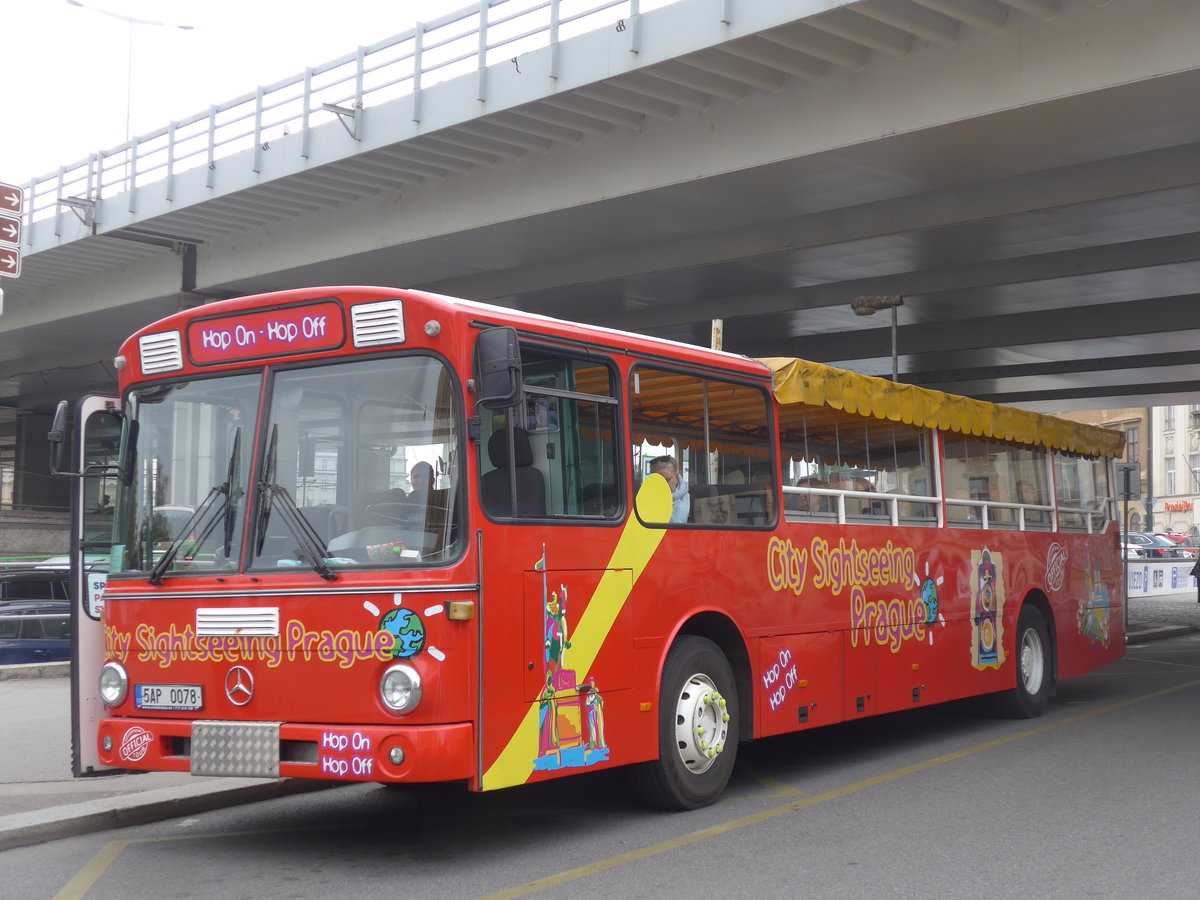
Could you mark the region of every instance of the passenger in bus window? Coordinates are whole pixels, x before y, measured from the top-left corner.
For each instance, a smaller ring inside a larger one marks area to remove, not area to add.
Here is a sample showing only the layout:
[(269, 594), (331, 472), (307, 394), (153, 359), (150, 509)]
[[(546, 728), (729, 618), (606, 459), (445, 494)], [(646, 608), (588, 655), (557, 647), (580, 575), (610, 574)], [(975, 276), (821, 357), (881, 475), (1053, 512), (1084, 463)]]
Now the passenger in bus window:
[(430, 463), (422, 461), (415, 464), (410, 471), (410, 477), (411, 489), (409, 495), (411, 502), (423, 502), (428, 496), (433, 477), (433, 468)]
[[(826, 495), (810, 494), (788, 494), (789, 505), (802, 512), (810, 512), (829, 513), (833, 511), (833, 498)], [(829, 483), (815, 476), (804, 476), (796, 479), (795, 486), (799, 487), (820, 488), (829, 488)]]
[[(835, 474), (832, 486), (844, 491), (865, 492), (873, 491), (873, 487), (869, 480), (850, 471), (843, 471)], [(844, 501), (847, 514), (858, 515), (871, 513), (871, 501), (865, 498), (856, 496), (847, 496)]]
[(673, 456), (665, 455), (654, 459), (651, 463), (650, 471), (661, 475), (665, 478), (672, 493), (672, 511), (669, 522), (674, 523), (687, 523), (690, 514), (691, 502), (687, 483), (680, 475), (677, 462)]
[[(861, 512), (866, 515), (884, 515), (886, 511), (884, 501), (864, 498), (860, 498), (861, 506)], [(872, 481), (866, 477), (858, 476), (853, 479), (852, 489), (864, 493), (875, 493), (876, 489)]]

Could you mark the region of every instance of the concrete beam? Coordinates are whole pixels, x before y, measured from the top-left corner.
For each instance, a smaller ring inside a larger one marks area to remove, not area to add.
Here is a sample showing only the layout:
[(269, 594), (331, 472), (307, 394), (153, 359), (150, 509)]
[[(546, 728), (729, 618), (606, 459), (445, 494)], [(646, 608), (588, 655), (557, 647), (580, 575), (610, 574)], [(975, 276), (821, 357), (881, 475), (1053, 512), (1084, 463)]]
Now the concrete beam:
[[(906, 325), (897, 329), (897, 345), (907, 358), (930, 354), (944, 358), (947, 353), (968, 354), (995, 348), (1008, 349), (1066, 342), (1092, 341), (1124, 336), (1200, 331), (1200, 293), (1180, 296), (1061, 308)], [(736, 335), (739, 348), (752, 343), (756, 355), (779, 355), (796, 356), (818, 362), (838, 363), (848, 360), (891, 357), (891, 326), (782, 339), (768, 344), (727, 329), (726, 342)], [(909, 367), (919, 372), (922, 366)]]

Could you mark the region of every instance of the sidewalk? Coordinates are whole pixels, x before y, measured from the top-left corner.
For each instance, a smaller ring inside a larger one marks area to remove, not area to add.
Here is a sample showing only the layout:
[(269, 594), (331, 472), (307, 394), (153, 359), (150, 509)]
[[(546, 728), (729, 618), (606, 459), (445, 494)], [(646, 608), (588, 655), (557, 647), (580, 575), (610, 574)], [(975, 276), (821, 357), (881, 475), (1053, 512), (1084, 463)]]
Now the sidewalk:
[[(6, 739), (0, 743), (0, 850), (113, 828), (195, 814), (208, 810), (335, 786), (335, 782), (276, 779), (203, 778), (181, 773), (143, 773), (76, 779), (70, 776), (70, 687), (68, 662), (41, 665), (0, 667), (0, 706), (5, 712)], [(1200, 606), (1194, 592), (1131, 600), (1126, 644), (1139, 644), (1200, 631)]]
[(71, 776), (70, 691), (69, 662), (23, 666), (0, 666), (0, 707), (4, 715), (4, 740), (0, 742), (0, 850), (113, 828), (196, 814), (208, 810), (335, 786), (337, 782), (284, 779), (203, 778), (184, 773), (144, 773), (109, 775), (76, 779)]
[(1139, 598), (1135, 597), (1130, 600), (1126, 642), (1127, 646), (1200, 631), (1200, 605), (1195, 589), (1185, 592), (1156, 597)]

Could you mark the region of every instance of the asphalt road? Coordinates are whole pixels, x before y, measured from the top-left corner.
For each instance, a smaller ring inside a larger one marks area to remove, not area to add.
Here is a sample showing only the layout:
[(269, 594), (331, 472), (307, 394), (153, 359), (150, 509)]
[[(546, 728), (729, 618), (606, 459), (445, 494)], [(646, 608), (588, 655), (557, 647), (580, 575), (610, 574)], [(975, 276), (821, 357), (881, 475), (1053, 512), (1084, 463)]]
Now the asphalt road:
[(977, 703), (953, 704), (744, 746), (727, 799), (712, 808), (682, 815), (646, 811), (628, 793), (621, 773), (604, 773), (481, 796), (447, 786), (397, 790), (362, 784), (10, 850), (0, 853), (0, 897), (117, 898), (160, 896), (199, 898), (443, 898), (475, 897), (632, 898), (1091, 897), (1195, 898), (1200, 880), (1200, 634), (1131, 647), (1128, 658), (1096, 674), (1064, 683), (1047, 716), (1027, 722), (991, 718)]

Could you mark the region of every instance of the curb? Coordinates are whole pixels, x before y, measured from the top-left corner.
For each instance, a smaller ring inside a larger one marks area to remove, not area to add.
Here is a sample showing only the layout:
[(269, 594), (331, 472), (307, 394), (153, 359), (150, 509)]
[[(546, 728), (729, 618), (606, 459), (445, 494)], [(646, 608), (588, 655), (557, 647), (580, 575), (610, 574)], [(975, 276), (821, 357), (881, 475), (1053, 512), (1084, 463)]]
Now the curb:
[(300, 779), (261, 779), (221, 778), (201, 784), (157, 789), (0, 817), (0, 851), (110, 829), (142, 824), (204, 812), (233, 805), (260, 801), (339, 786), (342, 782), (329, 782)]
[(58, 662), (23, 664), (0, 665), (0, 681), (57, 677), (69, 677), (72, 664), (68, 661)]
[(1126, 645), (1142, 643), (1181, 636), (1197, 632), (1200, 628), (1190, 625), (1164, 625), (1135, 630), (1127, 632), (1125, 638)]

